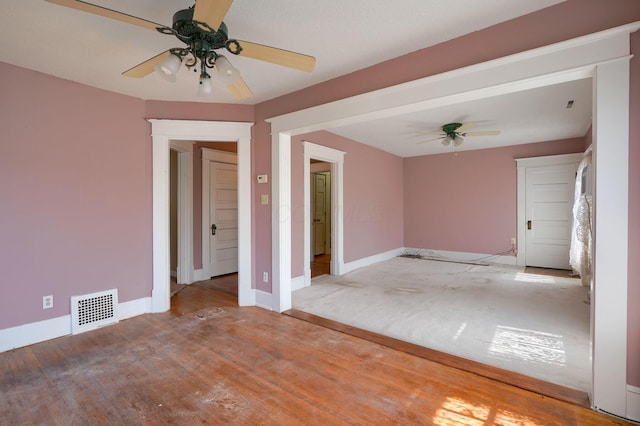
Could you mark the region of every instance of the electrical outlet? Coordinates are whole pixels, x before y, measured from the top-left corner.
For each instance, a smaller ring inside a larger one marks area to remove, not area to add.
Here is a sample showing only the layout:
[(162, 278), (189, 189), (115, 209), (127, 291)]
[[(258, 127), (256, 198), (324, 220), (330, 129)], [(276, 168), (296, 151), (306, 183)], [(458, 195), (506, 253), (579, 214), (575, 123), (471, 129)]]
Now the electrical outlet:
[(512, 237), (511, 240), (511, 245), (514, 246), (516, 245), (516, 237)]
[(263, 282), (267, 283), (268, 281), (269, 283), (269, 273), (267, 272), (263, 272)]
[(46, 309), (53, 308), (53, 295), (49, 295), (47, 296), (43, 296), (42, 302), (43, 306), (43, 309)]

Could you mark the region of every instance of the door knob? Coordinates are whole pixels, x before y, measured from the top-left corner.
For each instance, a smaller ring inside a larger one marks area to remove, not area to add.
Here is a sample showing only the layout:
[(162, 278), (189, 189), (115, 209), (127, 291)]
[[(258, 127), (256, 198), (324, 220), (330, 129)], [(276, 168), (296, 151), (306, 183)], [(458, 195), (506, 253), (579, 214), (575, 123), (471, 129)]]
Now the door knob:
[(532, 222), (533, 221), (529, 220), (527, 222), (527, 229), (530, 230), (532, 229)]
[(211, 235), (216, 235), (216, 232), (217, 228), (215, 224), (212, 224), (211, 227)]

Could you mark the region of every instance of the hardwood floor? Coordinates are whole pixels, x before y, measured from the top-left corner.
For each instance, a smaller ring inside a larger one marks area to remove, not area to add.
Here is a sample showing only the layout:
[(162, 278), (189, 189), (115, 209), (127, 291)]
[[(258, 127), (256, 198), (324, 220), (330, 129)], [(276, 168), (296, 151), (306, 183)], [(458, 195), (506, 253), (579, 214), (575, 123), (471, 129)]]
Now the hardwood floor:
[(64, 337), (0, 354), (0, 425), (55, 424), (64, 425), (87, 424), (268, 424), (287, 425), (306, 424), (339, 425), (343, 424), (528, 425), (614, 425), (629, 424), (576, 405), (550, 398), (298, 319), (253, 307), (238, 307), (236, 297), (229, 292), (213, 289), (211, 283), (203, 282), (186, 287), (173, 297), (171, 312), (144, 315), (87, 333)]
[(323, 255), (319, 255), (315, 256), (311, 263), (311, 278), (327, 274), (330, 274), (330, 270), (331, 254), (325, 254)]

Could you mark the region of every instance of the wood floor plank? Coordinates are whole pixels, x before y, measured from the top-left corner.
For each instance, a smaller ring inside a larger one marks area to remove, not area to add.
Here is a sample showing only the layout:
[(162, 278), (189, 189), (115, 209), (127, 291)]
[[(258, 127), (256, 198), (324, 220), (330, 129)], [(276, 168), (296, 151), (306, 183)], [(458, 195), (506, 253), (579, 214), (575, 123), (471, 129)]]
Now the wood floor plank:
[(429, 360), (475, 374), (492, 379), (543, 395), (587, 408), (590, 406), (588, 395), (584, 392), (572, 389), (559, 385), (543, 381), (518, 373), (509, 371), (424, 347), (361, 329), (311, 314), (295, 309), (291, 309), (284, 314), (300, 319), (373, 342)]
[(172, 298), (172, 310), (165, 313), (144, 315), (80, 335), (68, 336), (0, 354), (0, 424), (205, 424), (326, 425), (372, 424), (505, 425), (621, 425), (626, 423), (581, 407), (422, 358), (406, 352), (298, 319), (253, 307), (239, 307), (231, 294), (199, 285), (189, 285)]

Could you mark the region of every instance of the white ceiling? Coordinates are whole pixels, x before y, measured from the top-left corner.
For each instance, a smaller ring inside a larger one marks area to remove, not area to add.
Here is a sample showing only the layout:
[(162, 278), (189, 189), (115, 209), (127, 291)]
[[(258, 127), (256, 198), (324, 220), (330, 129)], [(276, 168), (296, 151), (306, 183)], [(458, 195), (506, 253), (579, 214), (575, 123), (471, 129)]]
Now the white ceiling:
[[(241, 102), (234, 99), (223, 86), (214, 85), (214, 95), (209, 98), (196, 97), (198, 74), (181, 69), (176, 83), (167, 83), (154, 74), (139, 80), (122, 76), (121, 72), (169, 48), (182, 46), (178, 39), (154, 31), (63, 7), (40, 0), (21, 0), (0, 2), (0, 61), (99, 88), (143, 99), (202, 102), (256, 104), (375, 64), (429, 46), (556, 4), (563, 0), (348, 0), (234, 0), (225, 19), (231, 37), (313, 55), (317, 60), (315, 70), (311, 74), (247, 58), (227, 55), (253, 92), (253, 97)], [(370, 123), (330, 130), (401, 156), (420, 155), (447, 151), (439, 142), (415, 144), (424, 138), (417, 135), (420, 131), (432, 130), (450, 121), (472, 121), (481, 123), (474, 130), (502, 130), (500, 137), (467, 139), (461, 148), (486, 147), (580, 136), (584, 136), (590, 123), (590, 82), (575, 82), (549, 89), (543, 89), (487, 99)], [(88, 0), (95, 4), (169, 26), (176, 11), (192, 6), (194, 0)], [(577, 100), (572, 111), (564, 108), (568, 99)]]

